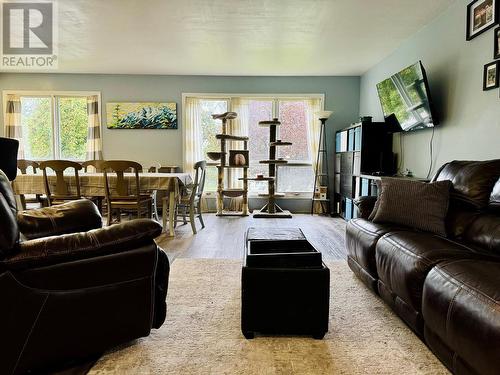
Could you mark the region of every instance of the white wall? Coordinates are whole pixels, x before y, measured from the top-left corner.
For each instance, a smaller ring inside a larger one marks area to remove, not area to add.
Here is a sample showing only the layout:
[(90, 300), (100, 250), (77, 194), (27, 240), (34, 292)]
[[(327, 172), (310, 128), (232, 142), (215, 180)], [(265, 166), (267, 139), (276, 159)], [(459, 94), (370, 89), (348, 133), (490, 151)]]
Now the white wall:
[[(376, 120), (384, 120), (376, 89), (376, 84), (391, 75), (421, 59), (427, 72), (435, 107), (441, 119), (441, 124), (436, 130), (434, 142), (435, 154), (434, 172), (442, 163), (456, 159), (482, 160), (500, 157), (500, 108), (499, 89), (482, 92), (483, 78), (483, 66), (493, 60), (493, 28), (469, 42), (465, 40), (466, 7), (470, 0), (457, 0), (441, 15), (405, 42), (392, 54), (361, 76), (360, 97), (360, 115), (373, 115)], [(429, 166), (429, 143), (432, 131), (426, 130), (404, 135), (404, 167), (409, 168), (417, 176), (425, 177)], [(395, 137), (395, 151), (399, 152), (399, 139)]]

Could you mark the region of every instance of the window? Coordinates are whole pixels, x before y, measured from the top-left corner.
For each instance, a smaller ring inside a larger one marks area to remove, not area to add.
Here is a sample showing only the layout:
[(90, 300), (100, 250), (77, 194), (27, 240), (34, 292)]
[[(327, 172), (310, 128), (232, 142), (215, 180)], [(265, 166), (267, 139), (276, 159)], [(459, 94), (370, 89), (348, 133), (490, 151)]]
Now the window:
[(64, 159), (80, 161), (85, 159), (87, 148), (87, 137), (89, 122), (87, 111), (87, 97), (96, 93), (56, 93), (20, 92), (19, 94), (21, 105), (21, 114), (20, 118), (23, 137), (24, 157), (33, 160)]
[[(279, 147), (277, 151), (277, 157), (286, 159), (288, 164), (281, 166), (277, 166), (277, 192), (288, 194), (312, 193), (314, 183), (313, 156), (311, 152), (311, 145), (310, 116), (312, 110), (319, 110), (323, 99), (321, 95), (298, 97), (281, 96), (269, 97), (257, 95), (237, 96), (226, 95), (205, 97), (199, 95), (202, 132), (202, 154), (211, 151), (220, 151), (220, 143), (215, 137), (221, 130), (221, 121), (212, 119), (211, 115), (215, 113), (223, 113), (227, 111), (236, 111), (240, 117), (242, 112), (238, 111), (236, 103), (243, 100), (248, 105), (243, 113), (247, 113), (246, 123), (248, 127), (250, 163), (248, 174), (251, 177), (261, 174), (268, 175), (268, 165), (259, 163), (260, 160), (265, 160), (269, 158), (269, 128), (258, 126), (259, 121), (270, 120), (276, 117), (282, 122), (278, 129), (277, 139), (292, 142), (292, 146)], [(206, 191), (217, 191), (217, 177), (216, 162), (208, 160), (212, 167), (208, 167), (205, 187)], [(264, 182), (249, 181), (249, 191), (250, 195), (266, 194), (268, 185)], [(225, 177), (229, 180), (236, 174), (226, 173)]]
[[(277, 129), (277, 139), (292, 142), (293, 146), (278, 147), (277, 152), (277, 157), (286, 159), (289, 163), (283, 166), (277, 165), (277, 193), (302, 193), (312, 192), (314, 183), (314, 173), (312, 167), (309, 139), (307, 105), (307, 100), (301, 99), (278, 99), (262, 100), (250, 100), (249, 109), (249, 137), (250, 163), (249, 176), (254, 176), (258, 174), (268, 175), (268, 165), (260, 164), (259, 160), (269, 159), (269, 128), (258, 127), (258, 122), (276, 117), (280, 120), (281, 124)], [(250, 193), (259, 194), (266, 194), (268, 184), (263, 182), (250, 182), (249, 187)]]
[[(220, 143), (214, 136), (222, 132), (221, 120), (215, 120), (212, 118), (212, 114), (218, 114), (228, 112), (228, 104), (227, 100), (200, 100), (201, 110), (202, 138), (202, 154), (206, 156), (206, 152), (220, 152)], [(216, 162), (208, 164), (206, 174), (205, 191), (217, 191), (217, 168), (213, 165), (217, 164)]]

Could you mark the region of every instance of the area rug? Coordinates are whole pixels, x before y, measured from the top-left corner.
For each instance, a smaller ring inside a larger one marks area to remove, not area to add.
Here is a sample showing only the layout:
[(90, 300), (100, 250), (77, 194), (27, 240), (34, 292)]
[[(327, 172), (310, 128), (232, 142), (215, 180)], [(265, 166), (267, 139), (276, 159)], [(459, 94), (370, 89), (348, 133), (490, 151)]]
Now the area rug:
[(258, 336), (252, 340), (246, 340), (240, 332), (240, 288), (241, 262), (236, 260), (198, 259), (177, 259), (172, 266), (169, 289), (167, 320), (161, 329), (153, 331), (149, 337), (141, 339), (108, 353), (98, 361), (88, 374), (302, 374), (449, 374), (442, 364), (387, 306), (354, 277), (344, 261), (330, 262), (331, 278), (331, 294), (329, 331), (322, 341), (306, 337), (268, 337)]

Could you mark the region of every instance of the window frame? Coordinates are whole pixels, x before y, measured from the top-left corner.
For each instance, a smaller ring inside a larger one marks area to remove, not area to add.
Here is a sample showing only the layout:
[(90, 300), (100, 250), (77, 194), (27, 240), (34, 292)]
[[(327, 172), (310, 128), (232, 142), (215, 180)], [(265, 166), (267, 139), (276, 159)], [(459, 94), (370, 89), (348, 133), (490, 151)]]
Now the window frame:
[[(53, 159), (61, 159), (60, 131), (59, 112), (59, 98), (78, 97), (82, 97), (97, 96), (98, 100), (99, 118), (99, 122), (101, 129), (101, 135), (102, 133), (102, 115), (103, 113), (101, 103), (101, 91), (57, 91), (49, 90), (51, 91), (41, 90), (3, 90), (2, 95), (2, 100), (4, 119), (4, 124), (6, 120), (6, 111), (7, 99), (9, 95), (16, 95), (20, 97), (51, 98), (51, 119), (52, 131)], [(75, 161), (83, 161), (85, 160), (69, 159)]]
[[(233, 98), (243, 98), (249, 100), (271, 100), (273, 104), (272, 112), (274, 117), (278, 117), (279, 113), (279, 100), (295, 100), (320, 99), (320, 109), (324, 111), (325, 101), (325, 94), (315, 93), (300, 94), (294, 93), (287, 94), (259, 93), (211, 93), (182, 93), (182, 106), (185, 107), (186, 98), (191, 97), (201, 100), (228, 100), (228, 111), (233, 111)], [(313, 192), (288, 192), (283, 194), (285, 199), (311, 199)], [(287, 167), (299, 167), (312, 166), (315, 155), (310, 155), (311, 159), (309, 162), (292, 160), (287, 163)], [(183, 139), (185, 139), (185, 134), (184, 129), (186, 129), (185, 118), (182, 118)], [(249, 192), (249, 198), (260, 198), (259, 193), (253, 193)], [(276, 186), (278, 186), (279, 174), (279, 166), (276, 167)], [(208, 162), (207, 165), (217, 165), (217, 162)], [(215, 192), (209, 191), (210, 195)], [(229, 178), (228, 173), (225, 178)], [(186, 151), (183, 148), (183, 153)], [(279, 139), (279, 130), (278, 137)]]

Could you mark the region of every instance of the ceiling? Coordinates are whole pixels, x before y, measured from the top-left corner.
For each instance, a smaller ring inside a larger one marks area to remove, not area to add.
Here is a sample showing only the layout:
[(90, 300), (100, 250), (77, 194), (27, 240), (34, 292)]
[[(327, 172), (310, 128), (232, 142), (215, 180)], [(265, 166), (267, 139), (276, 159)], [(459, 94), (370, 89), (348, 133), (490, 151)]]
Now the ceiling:
[(216, 75), (360, 75), (393, 51), (406, 39), (447, 8), (454, 0), (180, 0), (59, 0), (59, 72), (70, 73), (163, 74)]

